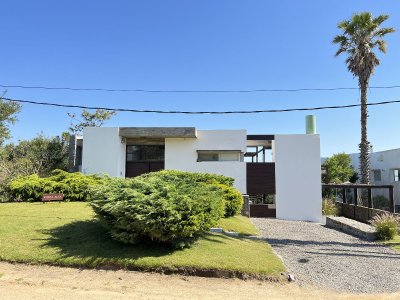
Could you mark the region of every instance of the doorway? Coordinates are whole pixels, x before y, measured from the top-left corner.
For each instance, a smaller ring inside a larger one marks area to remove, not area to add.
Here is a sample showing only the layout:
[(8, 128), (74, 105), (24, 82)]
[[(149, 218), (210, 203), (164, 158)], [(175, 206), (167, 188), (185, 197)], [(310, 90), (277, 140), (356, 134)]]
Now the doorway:
[(135, 177), (147, 173), (152, 172), (159, 171), (164, 169), (165, 145), (135, 145), (131, 144), (126, 146), (126, 172), (125, 177)]

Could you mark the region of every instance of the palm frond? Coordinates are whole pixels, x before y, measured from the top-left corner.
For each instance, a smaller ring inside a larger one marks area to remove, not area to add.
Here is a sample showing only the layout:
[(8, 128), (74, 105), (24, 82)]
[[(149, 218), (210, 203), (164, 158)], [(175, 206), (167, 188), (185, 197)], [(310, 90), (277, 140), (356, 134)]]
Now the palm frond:
[(380, 15), (372, 20), (373, 22), (374, 23), (378, 25), (379, 26), (385, 21), (389, 18), (389, 15), (383, 14), (381, 15)]
[(348, 38), (344, 35), (338, 35), (334, 37), (333, 42), (333, 43), (337, 44), (340, 43), (347, 42)]
[(378, 48), (381, 52), (386, 53), (386, 50), (387, 46), (385, 41), (381, 39), (380, 39), (376, 40), (376, 41), (372, 43), (371, 48), (373, 48), (377, 46), (378, 46)]
[(349, 26), (350, 22), (349, 20), (345, 20), (337, 24), (338, 29), (340, 29), (344, 30)]
[(346, 48), (340, 47), (335, 54), (335, 56), (338, 56), (342, 53), (346, 52), (348, 50)]
[(381, 28), (376, 31), (374, 35), (375, 36), (383, 37), (384, 36), (390, 33), (396, 32), (395, 31), (395, 29), (391, 27), (387, 27), (389, 28)]
[(371, 13), (369, 12), (362, 12), (362, 13), (354, 15), (352, 16), (356, 19), (357, 19), (359, 24), (365, 25), (371, 23), (372, 23), (373, 17)]

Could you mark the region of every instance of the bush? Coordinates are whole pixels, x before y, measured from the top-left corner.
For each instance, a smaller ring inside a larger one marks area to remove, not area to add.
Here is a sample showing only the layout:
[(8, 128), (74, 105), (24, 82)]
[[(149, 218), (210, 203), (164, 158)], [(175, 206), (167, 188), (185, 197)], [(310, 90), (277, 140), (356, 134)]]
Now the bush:
[(222, 184), (215, 184), (215, 186), (219, 188), (223, 193), (224, 204), (225, 210), (224, 217), (230, 217), (240, 213), (241, 210), (243, 206), (243, 202), (244, 202), (242, 194), (236, 189), (232, 187)]
[(381, 195), (378, 195), (373, 197), (373, 207), (377, 209), (388, 210), (389, 210), (389, 200), (385, 197)]
[(381, 240), (390, 240), (394, 238), (398, 231), (399, 219), (399, 218), (392, 214), (386, 212), (381, 214), (380, 214), (373, 217), (370, 223), (375, 227), (377, 235), (377, 238)]
[(212, 178), (207, 176), (198, 176), (188, 172), (168, 171), (162, 171), (143, 175), (130, 179), (112, 178), (93, 192), (92, 206), (101, 221), (106, 225), (114, 239), (123, 243), (136, 244), (150, 242), (165, 243), (180, 248), (190, 243), (201, 234), (217, 224), (218, 220), (224, 215), (224, 203), (222, 191), (216, 186), (199, 181), (193, 181), (192, 178)]
[(324, 198), (322, 202), (322, 214), (325, 215), (331, 215), (335, 216), (338, 214), (338, 210), (334, 199), (326, 198)]
[(2, 180), (4, 181), (0, 181), (0, 203), (5, 202), (9, 202), (12, 197), (10, 193), (10, 191), (8, 187), (9, 183), (8, 181)]
[(9, 183), (7, 189), (12, 199), (9, 200), (20, 201), (41, 201), (42, 194), (49, 193), (60, 193), (64, 194), (64, 199), (67, 201), (86, 201), (90, 200), (90, 187), (102, 184), (106, 179), (96, 175), (84, 175), (81, 173), (70, 173), (60, 170), (54, 170), (51, 176), (42, 178), (35, 174), (16, 178)]
[(235, 188), (233, 188), (234, 179), (226, 176), (206, 173), (197, 173), (187, 172), (175, 170), (162, 170), (164, 171), (154, 172), (148, 173), (141, 176), (144, 179), (158, 178), (166, 182), (184, 181), (188, 183), (201, 183), (210, 184), (215, 186), (222, 191), (224, 199), (225, 207), (225, 212), (224, 217), (230, 217), (240, 213), (243, 205), (243, 198), (240, 192)]

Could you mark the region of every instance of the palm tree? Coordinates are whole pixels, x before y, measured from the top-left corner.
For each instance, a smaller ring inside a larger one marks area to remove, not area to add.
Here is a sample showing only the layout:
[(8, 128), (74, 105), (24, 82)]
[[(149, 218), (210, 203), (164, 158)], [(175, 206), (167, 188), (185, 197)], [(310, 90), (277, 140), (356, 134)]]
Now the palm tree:
[(390, 17), (387, 15), (380, 15), (374, 18), (370, 12), (364, 12), (363, 13), (355, 14), (348, 20), (343, 21), (338, 24), (338, 28), (344, 32), (340, 35), (337, 35), (333, 40), (333, 44), (339, 44), (339, 48), (335, 55), (338, 56), (343, 53), (347, 54), (346, 62), (348, 70), (356, 77), (357, 77), (361, 95), (361, 143), (359, 144), (360, 154), (360, 161), (361, 183), (370, 184), (370, 165), (369, 156), (370, 144), (367, 138), (367, 120), (368, 116), (367, 107), (367, 89), (369, 85), (369, 80), (375, 69), (380, 63), (374, 51), (376, 48), (383, 53), (386, 53), (386, 43), (383, 38), (388, 34), (394, 32), (394, 28), (381, 28), (381, 24)]

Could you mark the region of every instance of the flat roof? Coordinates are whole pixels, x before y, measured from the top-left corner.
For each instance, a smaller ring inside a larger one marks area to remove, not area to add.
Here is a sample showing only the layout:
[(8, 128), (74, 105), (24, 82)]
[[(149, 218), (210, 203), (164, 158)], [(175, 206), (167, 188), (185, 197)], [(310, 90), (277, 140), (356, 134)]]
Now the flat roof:
[(195, 127), (119, 127), (119, 135), (126, 138), (142, 138), (146, 137), (151, 138), (196, 138), (196, 131)]

